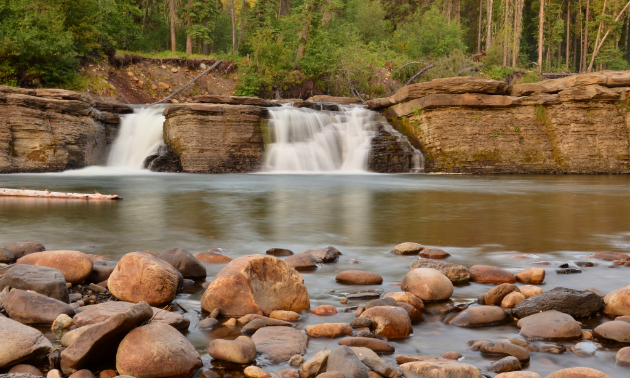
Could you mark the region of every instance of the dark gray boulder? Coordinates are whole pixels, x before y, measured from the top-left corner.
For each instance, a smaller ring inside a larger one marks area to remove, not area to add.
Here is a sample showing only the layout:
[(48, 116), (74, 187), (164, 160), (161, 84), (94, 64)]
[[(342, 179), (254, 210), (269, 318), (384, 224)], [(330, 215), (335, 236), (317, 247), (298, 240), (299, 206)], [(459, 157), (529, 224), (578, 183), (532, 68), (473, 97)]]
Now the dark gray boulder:
[(513, 308), (512, 312), (515, 317), (522, 318), (538, 313), (551, 310), (555, 310), (570, 315), (575, 318), (586, 317), (591, 315), (601, 310), (604, 306), (604, 300), (594, 292), (586, 290), (583, 291), (559, 287), (531, 297), (521, 302)]
[(46, 250), (44, 246), (40, 243), (36, 241), (31, 241), (27, 242), (16, 242), (7, 244), (2, 247), (10, 251), (16, 259), (18, 259), (28, 254), (37, 252), (41, 252)]
[(64, 275), (58, 270), (53, 268), (47, 267), (23, 264), (19, 264), (11, 267), (0, 279), (0, 291), (7, 287), (19, 289), (27, 291), (28, 290), (59, 300), (69, 304), (69, 296)]
[(197, 279), (205, 279), (207, 275), (205, 266), (190, 253), (186, 250), (181, 248), (168, 248), (156, 257), (167, 262), (180, 272), (184, 278)]

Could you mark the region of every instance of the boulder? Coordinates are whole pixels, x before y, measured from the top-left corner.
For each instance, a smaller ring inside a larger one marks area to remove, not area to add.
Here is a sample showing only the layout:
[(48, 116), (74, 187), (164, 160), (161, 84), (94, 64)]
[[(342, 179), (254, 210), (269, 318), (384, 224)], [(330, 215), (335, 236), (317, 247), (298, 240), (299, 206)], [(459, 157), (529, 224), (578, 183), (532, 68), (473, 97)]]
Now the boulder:
[(308, 250), (304, 253), (315, 257), (319, 259), (324, 263), (329, 263), (337, 261), (339, 257), (342, 253), (334, 247), (330, 246), (325, 248), (317, 250)]
[(97, 265), (95, 261), (90, 274), (87, 278), (85, 282), (93, 283), (97, 284), (101, 282), (107, 281), (113, 272), (117, 264), (98, 264)]
[(378, 377), (397, 378), (402, 378), (402, 373), (398, 368), (388, 364), (380, 358), (366, 357), (360, 361), (374, 372), (378, 373)]
[(0, 264), (12, 264), (14, 263), (16, 259), (11, 251), (5, 248), (0, 248)]
[(369, 285), (382, 284), (383, 280), (382, 276), (377, 273), (357, 270), (350, 270), (346, 271), (343, 271), (337, 274), (336, 279), (339, 282), (349, 284)]
[(144, 253), (138, 252), (134, 252), (124, 255), (119, 262), (108, 280), (108, 287), (111, 293), (117, 298), (122, 301), (137, 303), (141, 301), (145, 301), (152, 306), (162, 306), (171, 302), (174, 298), (176, 294), (179, 282), (178, 271), (165, 261)]
[(604, 301), (605, 305), (603, 312), (610, 316), (615, 316), (630, 315), (630, 285), (618, 289), (611, 292), (604, 297)]
[(586, 257), (591, 258), (607, 261), (623, 260), (625, 261), (630, 260), (630, 256), (626, 254), (622, 253), (613, 252), (607, 251), (602, 251), (588, 256)]
[(476, 265), (469, 269), (470, 274), (471, 276), (470, 280), (474, 282), (491, 283), (497, 284), (508, 283), (516, 283), (517, 281), (515, 276), (511, 272), (490, 266)]
[(61, 250), (57, 251), (49, 251), (32, 253), (18, 259), (17, 264), (22, 264), (42, 266), (58, 269), (64, 276), (66, 281), (75, 284), (79, 284), (85, 281), (92, 271), (93, 263), (91, 259), (86, 255), (78, 251)]
[(545, 378), (613, 378), (608, 375), (600, 371), (591, 368), (585, 367), (575, 367), (571, 368), (563, 369), (553, 372)]
[(318, 352), (302, 364), (300, 368), (301, 378), (314, 378), (321, 374), (321, 373), (325, 371), (328, 358), (333, 351), (329, 349), (325, 349)]
[(453, 284), (445, 275), (435, 269), (425, 268), (419, 268), (409, 271), (402, 280), (401, 288), (403, 291), (412, 293), (424, 301), (441, 301), (449, 299), (453, 292)]
[(38, 365), (43, 362), (54, 349), (50, 341), (39, 331), (35, 329), (8, 318), (0, 317), (0, 349), (0, 369), (4, 369), (17, 364), (26, 363)]
[(370, 349), (377, 353), (394, 353), (395, 349), (392, 345), (385, 341), (380, 339), (364, 337), (345, 337), (339, 340), (339, 345), (343, 345), (351, 347), (362, 347)]
[(69, 296), (64, 275), (57, 269), (47, 267), (30, 265), (13, 265), (0, 279), (0, 291), (7, 287), (25, 290), (33, 291), (38, 293), (64, 302), (69, 304)]
[(297, 320), (301, 317), (300, 316), (299, 314), (293, 311), (289, 311), (275, 310), (276, 311), (272, 311), (269, 315), (270, 318), (279, 320), (288, 321), (292, 321)]
[(311, 314), (322, 315), (332, 315), (339, 314), (337, 310), (334, 306), (330, 305), (321, 305), (310, 311)]
[(287, 361), (295, 355), (302, 355), (306, 353), (306, 348), (308, 344), (308, 337), (303, 333), (293, 328), (285, 327), (277, 327), (270, 326), (260, 329), (252, 336), (251, 340), (255, 345), (256, 350), (274, 363), (278, 363)]
[(208, 349), (208, 354), (215, 359), (225, 361), (242, 364), (248, 364), (256, 358), (257, 351), (254, 342), (249, 337), (241, 336), (234, 340), (216, 339), (210, 342)]
[(519, 287), (521, 294), (522, 294), (527, 298), (546, 292), (541, 288), (536, 286), (530, 285), (525, 285), (520, 287)]
[(512, 356), (516, 358), (523, 363), (528, 363), (530, 359), (529, 352), (524, 348), (520, 346), (507, 342), (490, 342), (490, 341), (483, 344), (480, 348), (481, 353), (493, 355), (505, 355)]
[(330, 338), (348, 335), (352, 334), (352, 328), (350, 325), (343, 323), (323, 323), (309, 326), (305, 330), (307, 335), (314, 338), (323, 337)]
[(99, 361), (109, 353), (115, 353), (116, 349), (123, 338), (133, 329), (137, 326), (151, 319), (153, 313), (149, 305), (144, 301), (132, 306), (124, 312), (113, 316), (103, 322), (92, 325), (79, 332), (72, 331), (76, 333), (70, 339), (64, 342), (69, 346), (61, 354), (61, 366), (64, 373), (68, 374), (81, 369), (92, 363)]
[(194, 257), (191, 253), (184, 249), (180, 248), (168, 248), (156, 257), (167, 262), (180, 272), (184, 278), (191, 279), (205, 279), (207, 275), (206, 269), (201, 262)]
[(273, 256), (290, 256), (294, 254), (291, 250), (287, 249), (279, 248), (272, 248), (268, 250), (265, 253)]
[(612, 341), (622, 343), (630, 343), (630, 323), (622, 321), (611, 321), (602, 324), (596, 327), (593, 331), (593, 335), (597, 338), (601, 340)]
[(40, 243), (36, 241), (31, 241), (27, 242), (16, 242), (7, 244), (1, 247), (11, 252), (15, 259), (18, 259), (24, 256), (32, 253), (41, 252), (46, 250), (44, 246)]
[(411, 242), (405, 242), (393, 247), (395, 248), (391, 250), (391, 254), (392, 253), (400, 255), (416, 255), (420, 253), (425, 247), (420, 244)]
[(622, 348), (617, 352), (615, 360), (615, 364), (618, 366), (626, 367), (630, 367), (630, 347), (625, 347), (623, 348)]
[(288, 265), (297, 270), (312, 270), (317, 268), (319, 263), (322, 263), (322, 260), (314, 256), (308, 255), (310, 254), (300, 253), (301, 254), (296, 254), (288, 257), (284, 260)]
[(545, 269), (541, 268), (529, 268), (522, 271), (516, 275), (517, 280), (524, 283), (531, 284), (542, 284), (544, 280), (545, 276)]
[(389, 297), (383, 297), (385, 298), (375, 299), (370, 301), (365, 305), (365, 309), (369, 309), (373, 307), (384, 306), (398, 306), (398, 302), (393, 298)]
[(424, 304), (422, 300), (417, 296), (411, 293), (407, 292), (391, 292), (384, 295), (384, 298), (392, 298), (398, 303), (402, 302), (407, 303), (413, 306), (420, 311), (424, 311)]
[(65, 302), (36, 293), (13, 288), (6, 297), (3, 304), (6, 311), (12, 319), (24, 324), (36, 324), (43, 323), (52, 324), (60, 314), (65, 314), (69, 316), (74, 316), (76, 311)]
[(437, 360), (433, 361), (418, 361), (405, 363), (399, 366), (400, 369), (404, 371), (410, 371), (423, 377), (440, 378), (482, 378), (480, 370), (476, 367), (472, 365), (450, 360)]
[(468, 282), (470, 278), (470, 273), (467, 268), (461, 265), (456, 264), (443, 261), (429, 259), (422, 258), (422, 257), (415, 261), (414, 261), (410, 267), (410, 270), (421, 268), (431, 268), (439, 271), (443, 274), (448, 277), (451, 282), (455, 284)]
[(522, 293), (518, 292), (513, 292), (509, 294), (502, 300), (502, 301), (500, 305), (504, 308), (513, 308), (520, 303), (526, 299), (525, 297)]
[(463, 311), (453, 316), (447, 320), (447, 323), (455, 326), (464, 327), (473, 327), (486, 326), (506, 323), (510, 319), (501, 307), (493, 306), (473, 306), (475, 307), (470, 307)]
[[(308, 293), (301, 275), (284, 261), (271, 256), (261, 255), (251, 255), (235, 259), (220, 271), (206, 290), (201, 301), (202, 308), (207, 311), (219, 309), (223, 316), (239, 316), (250, 314), (268, 315), (275, 310), (301, 311), (310, 307), (310, 302)], [(238, 300), (234, 300), (235, 293), (238, 293)]]
[(568, 340), (581, 338), (582, 334), (582, 330), (579, 323), (571, 316), (555, 310), (551, 310), (524, 317), (517, 322), (517, 326), (524, 337), (529, 340)]
[(513, 312), (514, 316), (518, 318), (523, 318), (536, 313), (551, 310), (556, 310), (570, 315), (574, 317), (587, 317), (601, 310), (604, 305), (604, 300), (598, 295), (589, 290), (582, 291), (558, 287), (548, 291), (526, 299), (514, 307)]
[[(123, 313), (135, 304), (128, 302), (110, 301), (95, 305), (89, 305), (81, 308), (81, 312), (74, 316), (74, 322), (78, 328), (102, 322), (107, 320), (116, 315)], [(175, 313), (158, 308), (152, 307), (153, 314), (152, 318), (152, 322), (158, 322), (167, 324), (179, 330), (187, 330), (190, 324), (190, 320), (183, 316)]]
[(513, 292), (520, 292), (519, 288), (513, 284), (504, 283), (494, 287), (487, 292), (484, 296), (484, 305), (500, 305), (504, 298), (509, 294)]
[(419, 256), (423, 258), (434, 259), (442, 259), (450, 257), (451, 255), (444, 251), (440, 249), (434, 248), (426, 248), (421, 251), (420, 250)]
[(564, 89), (557, 94), (562, 102), (574, 102), (603, 101), (618, 101), (620, 97), (620, 94), (610, 89), (600, 85), (595, 84), (582, 87), (576, 87)]
[(205, 263), (228, 263), (232, 261), (232, 258), (224, 254), (219, 252), (208, 251), (206, 252), (202, 252), (198, 253), (193, 256), (195, 258), (199, 261)]
[(7, 374), (29, 374), (38, 377), (44, 377), (44, 375), (40, 370), (35, 367), (31, 365), (25, 364), (19, 364), (12, 367)]
[(164, 323), (151, 323), (132, 330), (122, 341), (118, 348), (116, 359), (116, 368), (120, 375), (127, 375), (138, 378), (159, 378), (163, 377), (182, 378), (189, 378), (195, 371), (203, 366), (200, 356), (193, 346), (179, 331)]
[(511, 357), (506, 357), (494, 362), (489, 365), (487, 369), (490, 371), (497, 373), (509, 372), (521, 370), (521, 365), (518, 359), (510, 356)]
[(397, 338), (401, 338), (409, 336), (413, 331), (411, 324), (411, 320), (406, 310), (399, 307), (387, 306), (377, 306), (364, 311), (361, 315), (372, 320), (375, 328), (374, 333), (381, 336), (387, 337), (388, 339)]
[(370, 369), (364, 365), (351, 348), (346, 346), (340, 346), (329, 355), (326, 368), (327, 372), (337, 371), (343, 374), (345, 378), (368, 378), (368, 373)]

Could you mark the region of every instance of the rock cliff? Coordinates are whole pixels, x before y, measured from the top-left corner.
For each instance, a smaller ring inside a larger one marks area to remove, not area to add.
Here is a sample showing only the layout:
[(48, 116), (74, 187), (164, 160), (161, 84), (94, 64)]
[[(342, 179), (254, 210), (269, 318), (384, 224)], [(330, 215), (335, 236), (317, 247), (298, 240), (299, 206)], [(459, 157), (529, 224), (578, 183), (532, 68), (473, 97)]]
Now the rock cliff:
[(402, 88), (393, 97), (369, 101), (369, 107), (383, 111), (393, 125), (419, 143), (425, 155), (425, 171), (431, 172), (474, 173), (630, 173), (630, 139), (628, 111), (630, 107), (630, 72), (615, 72), (605, 71), (508, 87), (504, 82), (470, 77), (439, 79)]
[(125, 106), (97, 103), (79, 93), (56, 89), (25, 89), (0, 86), (0, 173), (29, 172), (51, 172), (84, 167), (90, 165), (103, 164), (107, 156), (108, 146), (114, 139), (119, 119), (118, 113), (132, 111)]

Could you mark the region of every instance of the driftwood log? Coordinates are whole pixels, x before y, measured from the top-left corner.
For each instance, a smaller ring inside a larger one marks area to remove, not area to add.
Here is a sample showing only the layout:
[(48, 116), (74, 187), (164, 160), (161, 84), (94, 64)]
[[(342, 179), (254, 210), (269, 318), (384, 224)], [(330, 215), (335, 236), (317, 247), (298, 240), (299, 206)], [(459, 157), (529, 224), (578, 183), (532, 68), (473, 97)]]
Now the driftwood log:
[(16, 189), (8, 189), (0, 188), (0, 196), (28, 197), (49, 198), (81, 199), (90, 200), (114, 200), (123, 199), (114, 194), (108, 195), (104, 195), (95, 191), (95, 194), (72, 193), (52, 192), (48, 190), (40, 191), (36, 190)]

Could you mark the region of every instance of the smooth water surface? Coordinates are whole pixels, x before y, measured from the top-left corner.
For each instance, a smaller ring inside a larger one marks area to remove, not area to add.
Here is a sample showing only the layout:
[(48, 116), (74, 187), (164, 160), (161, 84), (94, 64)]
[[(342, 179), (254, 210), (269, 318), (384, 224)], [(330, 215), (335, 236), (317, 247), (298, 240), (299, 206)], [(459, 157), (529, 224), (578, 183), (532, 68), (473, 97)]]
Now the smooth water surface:
[[(606, 293), (630, 283), (630, 269), (595, 260), (597, 267), (583, 269), (583, 274), (565, 275), (554, 274), (560, 263), (582, 260), (590, 253), (602, 250), (630, 253), (630, 176), (474, 176), (452, 175), (287, 175), (256, 174), (228, 175), (156, 174), (130, 171), (125, 174), (110, 175), (111, 171), (94, 169), (85, 171), (34, 175), (24, 174), (0, 175), (0, 187), (40, 189), (59, 191), (114, 193), (121, 195), (125, 200), (101, 202), (74, 200), (0, 197), (0, 245), (15, 241), (38, 240), (49, 249), (71, 249), (118, 258), (127, 252), (181, 247), (195, 253), (218, 247), (228, 249), (233, 257), (263, 252), (272, 247), (288, 248), (297, 253), (330, 245), (336, 246), (344, 254), (338, 263), (327, 264), (312, 272), (303, 274), (314, 306), (330, 303), (341, 309), (359, 305), (365, 301), (353, 301), (343, 306), (339, 301), (346, 294), (363, 290), (400, 291), (399, 283), (416, 257), (391, 255), (389, 251), (399, 242), (412, 241), (443, 249), (452, 255), (448, 261), (465, 265), (486, 264), (504, 267), (516, 272), (542, 260), (548, 261), (545, 291), (560, 285), (581, 290), (591, 285)], [(452, 349), (464, 355), (464, 361), (483, 368), (492, 361), (489, 357), (466, 349), (466, 341), (474, 339), (498, 340), (518, 336), (518, 329), (512, 325), (471, 329), (463, 329), (443, 324), (446, 315), (426, 314), (426, 322), (415, 324), (413, 336), (403, 340), (391, 340), (397, 352), (384, 358), (391, 362), (399, 354), (437, 356)], [(619, 347), (608, 347), (591, 357), (578, 357), (568, 352), (560, 355), (532, 353), (532, 363), (525, 368), (543, 375), (563, 367), (590, 366), (616, 377), (626, 377), (629, 371), (614, 366), (614, 356)], [(235, 338), (241, 331), (224, 327), (211, 332), (196, 331), (197, 312), (203, 289), (198, 285), (187, 289), (175, 300), (190, 310), (185, 314), (192, 322), (188, 336), (208, 364), (207, 343), (214, 338)], [(350, 286), (336, 283), (334, 277), (340, 270), (357, 269), (379, 272), (385, 279), (381, 286)], [(492, 286), (473, 283), (456, 288), (453, 298), (455, 304), (472, 302)], [(326, 322), (349, 322), (355, 314), (341, 312), (325, 318), (304, 313), (296, 327), (303, 329), (310, 324)], [(311, 339), (306, 358), (327, 346), (334, 347), (338, 340)], [(208, 281), (225, 265), (208, 265)], [(516, 259), (511, 257), (523, 253), (539, 255), (538, 259)], [(287, 365), (268, 368), (275, 371)]]

